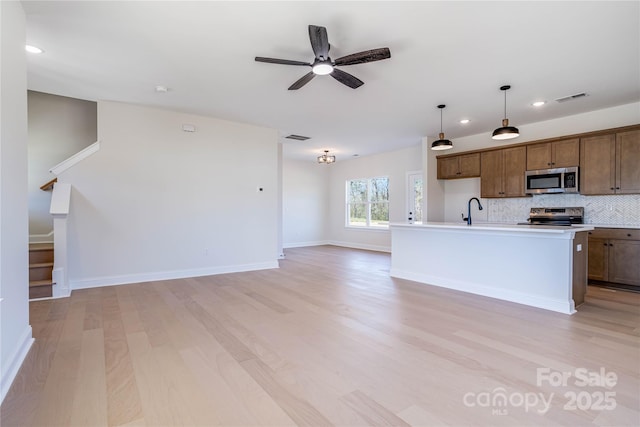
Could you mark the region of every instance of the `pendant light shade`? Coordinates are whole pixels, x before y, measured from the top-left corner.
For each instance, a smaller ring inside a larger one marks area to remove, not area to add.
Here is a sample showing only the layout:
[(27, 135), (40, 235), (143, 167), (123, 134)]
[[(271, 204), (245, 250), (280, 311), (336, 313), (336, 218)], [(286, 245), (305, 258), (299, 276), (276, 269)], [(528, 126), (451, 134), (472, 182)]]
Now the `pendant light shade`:
[(504, 91), (505, 95), (504, 108), (504, 117), (502, 121), (502, 127), (498, 128), (494, 130), (492, 135), (492, 139), (497, 140), (506, 140), (515, 138), (519, 136), (519, 130), (515, 127), (509, 126), (509, 122), (506, 116), (506, 91), (510, 89), (510, 85), (500, 86), (500, 90)]
[(444, 134), (442, 131), (442, 111), (447, 105), (441, 104), (436, 107), (440, 109), (441, 115), (441, 124), (439, 136), (439, 139), (433, 142), (431, 148), (433, 150), (445, 150), (453, 148), (453, 143), (449, 140), (444, 138)]

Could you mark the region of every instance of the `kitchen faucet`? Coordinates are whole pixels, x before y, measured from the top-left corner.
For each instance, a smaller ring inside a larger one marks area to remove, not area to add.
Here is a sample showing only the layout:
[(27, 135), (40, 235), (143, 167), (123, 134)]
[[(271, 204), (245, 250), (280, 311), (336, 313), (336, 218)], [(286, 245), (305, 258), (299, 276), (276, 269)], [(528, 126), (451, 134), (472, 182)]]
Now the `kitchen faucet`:
[(478, 205), (478, 209), (481, 210), (483, 210), (483, 208), (481, 204), (479, 199), (476, 197), (472, 197), (474, 198), (469, 199), (468, 204), (468, 214), (467, 218), (463, 218), (463, 220), (466, 220), (468, 225), (472, 225), (471, 212), (471, 202), (474, 200), (476, 200)]

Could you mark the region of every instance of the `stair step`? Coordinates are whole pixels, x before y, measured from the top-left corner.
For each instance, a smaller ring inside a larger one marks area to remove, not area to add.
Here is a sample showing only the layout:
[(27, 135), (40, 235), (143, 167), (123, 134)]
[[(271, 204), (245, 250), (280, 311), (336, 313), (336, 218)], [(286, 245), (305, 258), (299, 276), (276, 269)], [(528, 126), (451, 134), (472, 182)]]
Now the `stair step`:
[(52, 274), (54, 262), (54, 251), (53, 244), (49, 243), (36, 243), (29, 245), (29, 298), (34, 299), (50, 297), (53, 295), (52, 288), (54, 284), (52, 278)]
[[(52, 296), (52, 284), (48, 281), (50, 283), (34, 286), (31, 284), (37, 282), (30, 282), (29, 287), (29, 299), (41, 298), (50, 297)], [(41, 282), (46, 282), (44, 281), (38, 281)]]
[(29, 264), (29, 268), (35, 268), (50, 267), (52, 268), (54, 264), (53, 262), (41, 262), (39, 263), (31, 263)]
[(35, 287), (47, 286), (51, 286), (55, 283), (52, 282), (52, 280), (34, 280), (29, 282), (29, 286), (30, 288)]
[(31, 264), (29, 267), (29, 280), (32, 281), (47, 280), (51, 280), (52, 276), (53, 264), (52, 262), (48, 262), (44, 263)]
[(34, 244), (29, 244), (29, 262), (32, 263), (53, 262), (54, 258), (54, 253), (53, 244), (49, 243), (38, 243)]

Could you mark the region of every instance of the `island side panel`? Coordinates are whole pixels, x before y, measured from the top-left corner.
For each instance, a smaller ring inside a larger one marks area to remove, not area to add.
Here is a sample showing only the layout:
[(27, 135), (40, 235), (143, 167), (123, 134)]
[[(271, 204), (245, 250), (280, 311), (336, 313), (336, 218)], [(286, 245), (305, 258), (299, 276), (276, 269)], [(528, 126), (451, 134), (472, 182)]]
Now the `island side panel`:
[(573, 274), (572, 297), (576, 307), (584, 303), (588, 280), (588, 232), (580, 232), (575, 234), (573, 245)]
[(573, 272), (573, 233), (543, 233), (483, 230), (479, 227), (460, 228), (392, 227), (392, 263), (391, 276), (496, 298), (569, 314), (576, 312), (572, 298)]

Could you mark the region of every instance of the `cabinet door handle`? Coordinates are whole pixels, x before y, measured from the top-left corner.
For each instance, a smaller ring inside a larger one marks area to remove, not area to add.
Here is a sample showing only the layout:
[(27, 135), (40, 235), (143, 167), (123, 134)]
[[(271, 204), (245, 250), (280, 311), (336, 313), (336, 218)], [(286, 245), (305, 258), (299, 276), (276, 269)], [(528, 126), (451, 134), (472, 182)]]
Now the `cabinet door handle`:
[(610, 247), (614, 246), (612, 245), (614, 244), (609, 244)]
[(615, 190), (615, 188), (613, 187), (611, 187), (610, 190)]
[(606, 243), (602, 244), (605, 246), (608, 246), (608, 244)]
[(631, 237), (631, 236), (630, 232), (628, 235), (627, 233), (627, 237)]
[(616, 187), (616, 189), (620, 189), (620, 187)]

